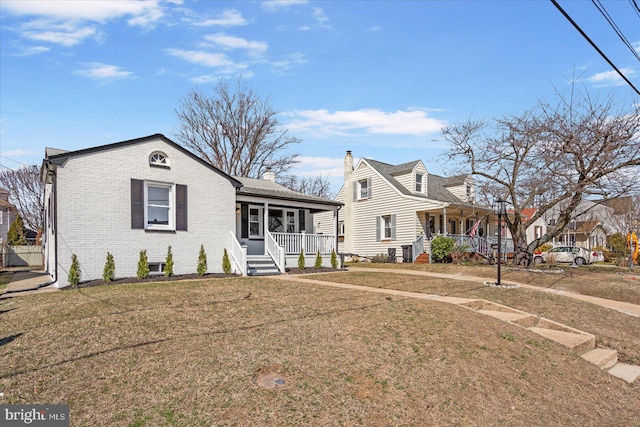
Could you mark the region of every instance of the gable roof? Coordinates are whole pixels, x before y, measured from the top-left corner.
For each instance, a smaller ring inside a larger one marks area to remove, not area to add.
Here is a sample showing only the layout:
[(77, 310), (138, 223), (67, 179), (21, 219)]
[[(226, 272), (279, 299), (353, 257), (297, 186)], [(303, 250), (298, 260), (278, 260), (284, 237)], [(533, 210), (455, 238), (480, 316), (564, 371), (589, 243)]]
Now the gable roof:
[(238, 194), (263, 197), (284, 200), (306, 202), (316, 203), (334, 206), (342, 206), (343, 203), (333, 200), (313, 196), (291, 190), (284, 186), (275, 182), (269, 180), (244, 177), (240, 177), (236, 176), (235, 179), (239, 181), (243, 186), (237, 190)]
[(362, 159), (368, 164), (395, 188), (404, 195), (433, 200), (460, 205), (465, 203), (448, 190), (447, 187), (455, 186), (464, 184), (469, 175), (459, 175), (451, 177), (443, 177), (436, 175), (427, 173), (427, 194), (415, 193), (410, 191), (396, 180), (394, 175), (410, 172), (421, 160), (417, 160), (397, 165), (393, 165), (371, 159)]
[(98, 146), (72, 151), (68, 151), (47, 147), (45, 150), (45, 158), (43, 162), (43, 168), (53, 165), (61, 165), (69, 158), (77, 156), (96, 153), (109, 150), (115, 149), (159, 139), (163, 141), (182, 153), (217, 173), (228, 180), (234, 187), (238, 188), (243, 185), (236, 179), (184, 148), (162, 134), (154, 134), (149, 136)]

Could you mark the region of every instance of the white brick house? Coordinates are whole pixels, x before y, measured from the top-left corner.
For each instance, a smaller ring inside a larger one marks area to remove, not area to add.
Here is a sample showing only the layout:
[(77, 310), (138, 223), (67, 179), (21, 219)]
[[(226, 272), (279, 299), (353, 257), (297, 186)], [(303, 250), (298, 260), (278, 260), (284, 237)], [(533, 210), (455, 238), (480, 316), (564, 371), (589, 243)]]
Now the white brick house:
[[(114, 256), (117, 277), (136, 277), (140, 250), (146, 250), (151, 272), (161, 273), (169, 245), (173, 248), (174, 275), (196, 273), (199, 250), (202, 244), (207, 254), (209, 273), (222, 272), (223, 251), (227, 248), (234, 271), (246, 275), (252, 271), (249, 264), (252, 252), (239, 242), (236, 234), (241, 218), (240, 200), (252, 201), (250, 192), (240, 190), (244, 183), (209, 164), (161, 134), (149, 136), (75, 151), (66, 151), (47, 148), (41, 171), (41, 177), (45, 183), (45, 229), (44, 238), (45, 268), (56, 287), (67, 287), (72, 254), (76, 254), (81, 267), (82, 280), (101, 279), (108, 251)], [(277, 192), (262, 191), (261, 196), (270, 200), (270, 206), (291, 209), (304, 218), (319, 210), (337, 210), (339, 204), (332, 201), (311, 200), (271, 182)], [(277, 257), (284, 259), (284, 248), (276, 243), (274, 248), (260, 247), (262, 254), (273, 259), (283, 272), (285, 261), (278, 263)], [(268, 229), (262, 238), (275, 241)], [(287, 233), (281, 233), (277, 238), (291, 240)], [(274, 210), (267, 209), (267, 220), (272, 218)]]
[(42, 178), (46, 180), (45, 197), (45, 267), (56, 287), (68, 286), (67, 278), (72, 254), (76, 254), (81, 266), (82, 280), (101, 279), (107, 252), (114, 254), (117, 277), (136, 277), (139, 250), (146, 250), (152, 268), (165, 261), (168, 245), (172, 246), (175, 274), (195, 273), (200, 245), (203, 244), (208, 257), (209, 271), (214, 272), (220, 271), (224, 248), (230, 247), (235, 220), (235, 190), (241, 185), (236, 180), (206, 163), (162, 135), (152, 136), (70, 152), (48, 149), (42, 166)]

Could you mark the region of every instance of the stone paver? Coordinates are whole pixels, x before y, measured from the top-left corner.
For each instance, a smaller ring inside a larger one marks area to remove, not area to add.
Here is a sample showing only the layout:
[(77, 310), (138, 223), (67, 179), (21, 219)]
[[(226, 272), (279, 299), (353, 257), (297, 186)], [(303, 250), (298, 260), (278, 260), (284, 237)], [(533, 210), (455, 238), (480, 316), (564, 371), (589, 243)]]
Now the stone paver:
[(612, 367), (616, 364), (618, 360), (617, 355), (617, 351), (607, 348), (596, 348), (581, 355), (582, 358), (597, 366), (602, 369), (608, 369)]
[(617, 363), (615, 366), (608, 370), (609, 374), (621, 379), (631, 384), (640, 378), (640, 366), (631, 365), (622, 363)]

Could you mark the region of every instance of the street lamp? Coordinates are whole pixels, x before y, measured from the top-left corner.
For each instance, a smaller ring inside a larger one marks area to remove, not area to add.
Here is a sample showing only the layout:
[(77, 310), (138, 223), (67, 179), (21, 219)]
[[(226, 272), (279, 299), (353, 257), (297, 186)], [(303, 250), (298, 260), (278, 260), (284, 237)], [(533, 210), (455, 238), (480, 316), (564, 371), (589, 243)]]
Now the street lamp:
[(494, 212), (498, 217), (498, 227), (497, 260), (497, 280), (496, 285), (501, 287), (501, 253), (502, 245), (501, 241), (502, 227), (502, 216), (506, 214), (506, 204), (505, 200), (500, 199), (496, 199), (493, 204), (493, 208)]

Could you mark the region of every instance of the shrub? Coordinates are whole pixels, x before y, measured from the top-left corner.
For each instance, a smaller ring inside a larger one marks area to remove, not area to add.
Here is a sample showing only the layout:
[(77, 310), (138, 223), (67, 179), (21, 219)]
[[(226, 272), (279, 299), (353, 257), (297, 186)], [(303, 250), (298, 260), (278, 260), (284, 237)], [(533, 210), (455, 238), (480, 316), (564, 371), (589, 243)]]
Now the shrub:
[(300, 253), (298, 259), (298, 269), (303, 270), (305, 269), (305, 259), (304, 254), (302, 249), (301, 248)]
[(222, 266), (223, 272), (228, 275), (231, 274), (232, 268), (230, 260), (226, 248), (225, 248), (223, 253)]
[(331, 257), (331, 266), (333, 269), (337, 269), (338, 267), (338, 261), (336, 252), (332, 248)]
[(622, 257), (626, 256), (627, 252), (627, 248), (626, 239), (621, 233), (615, 233), (607, 237), (607, 246), (611, 251), (611, 257)]
[(174, 275), (174, 270), (173, 272), (174, 266), (173, 257), (171, 249), (171, 247), (169, 244), (165, 264), (164, 273), (166, 277), (170, 277)]
[(114, 259), (112, 254), (108, 252), (106, 258), (105, 267), (104, 265), (103, 274), (103, 280), (105, 283), (109, 283), (114, 279), (115, 273), (115, 264)]
[(389, 257), (387, 254), (381, 253), (372, 257), (370, 260), (373, 263), (388, 263), (389, 261)]
[(7, 244), (13, 246), (27, 245), (25, 229), (23, 221), (19, 214), (15, 219), (10, 225), (9, 229), (7, 233)]
[(432, 240), (430, 244), (431, 257), (434, 263), (440, 263), (444, 262), (449, 257), (453, 250), (455, 245), (455, 240), (451, 238), (445, 236), (439, 235)]
[(68, 275), (68, 280), (69, 284), (75, 287), (78, 285), (81, 279), (81, 271), (79, 263), (75, 254), (72, 254), (71, 260), (72, 260)]
[(147, 257), (146, 250), (142, 250), (139, 255), (139, 259), (137, 269), (137, 277), (141, 279), (147, 278), (149, 275), (150, 270), (149, 269), (148, 261)]
[[(208, 268), (207, 263), (207, 257), (203, 246), (201, 243), (201, 247), (199, 252), (197, 270), (198, 275), (203, 276), (205, 275)], [(223, 271), (224, 269), (225, 263), (224, 258), (227, 254), (225, 248), (225, 250), (223, 258)]]
[(319, 251), (318, 250), (315, 260), (314, 268), (317, 270), (322, 268), (322, 263), (323, 261)]

